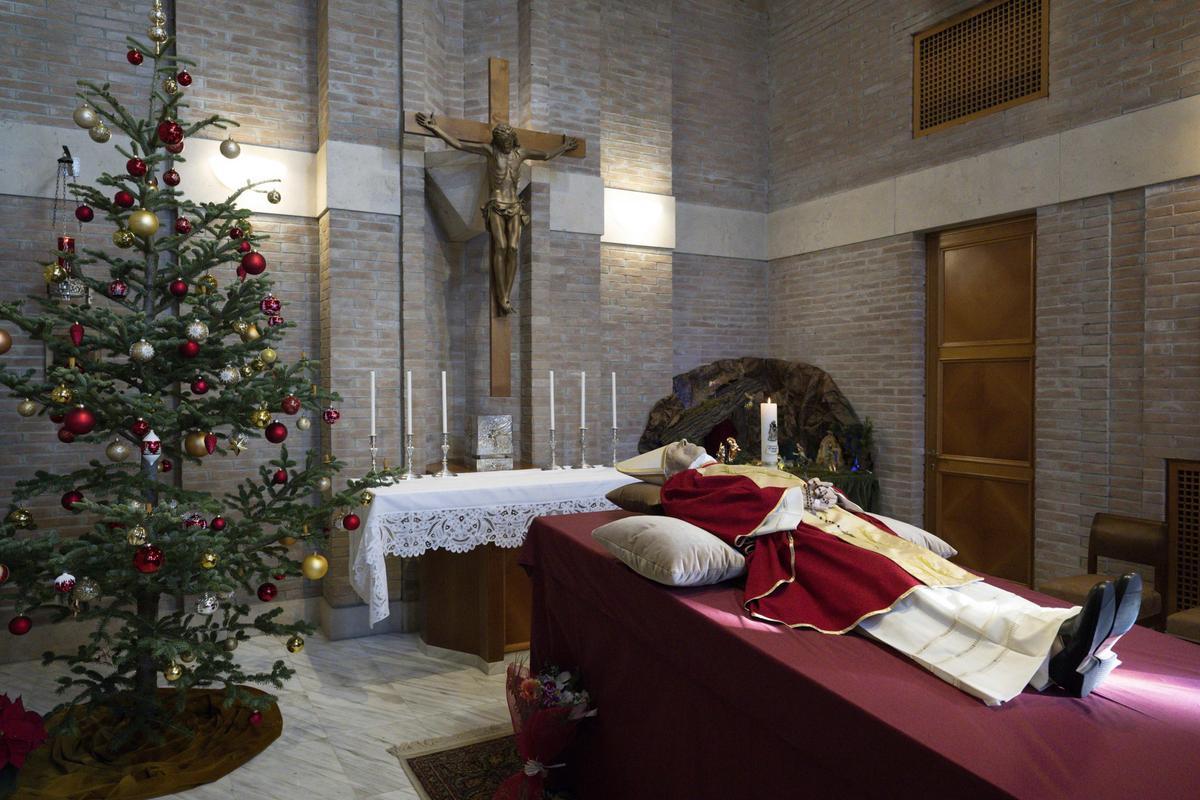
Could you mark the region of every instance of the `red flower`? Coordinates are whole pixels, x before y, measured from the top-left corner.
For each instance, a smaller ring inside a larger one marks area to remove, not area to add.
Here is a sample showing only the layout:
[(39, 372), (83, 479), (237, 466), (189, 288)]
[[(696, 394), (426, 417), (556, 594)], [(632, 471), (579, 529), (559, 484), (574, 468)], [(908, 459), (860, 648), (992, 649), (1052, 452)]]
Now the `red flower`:
[(21, 698), (11, 702), (7, 695), (0, 694), (0, 770), (10, 764), (17, 769), (22, 768), (28, 754), (42, 745), (48, 738), (42, 717), (37, 713), (25, 710)]
[(539, 681), (533, 678), (525, 678), (520, 685), (520, 692), (522, 699), (528, 702), (532, 702), (538, 699), (541, 693), (541, 685)]

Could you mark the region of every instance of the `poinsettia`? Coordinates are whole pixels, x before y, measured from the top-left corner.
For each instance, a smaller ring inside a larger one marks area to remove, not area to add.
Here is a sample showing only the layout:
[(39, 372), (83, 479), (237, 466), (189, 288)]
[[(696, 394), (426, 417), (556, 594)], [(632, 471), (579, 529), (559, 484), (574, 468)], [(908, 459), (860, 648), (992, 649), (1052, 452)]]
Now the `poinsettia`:
[(22, 767), (29, 753), (41, 746), (47, 739), (46, 729), (41, 715), (25, 709), (20, 697), (11, 702), (6, 694), (0, 694), (0, 770), (10, 765), (18, 769)]

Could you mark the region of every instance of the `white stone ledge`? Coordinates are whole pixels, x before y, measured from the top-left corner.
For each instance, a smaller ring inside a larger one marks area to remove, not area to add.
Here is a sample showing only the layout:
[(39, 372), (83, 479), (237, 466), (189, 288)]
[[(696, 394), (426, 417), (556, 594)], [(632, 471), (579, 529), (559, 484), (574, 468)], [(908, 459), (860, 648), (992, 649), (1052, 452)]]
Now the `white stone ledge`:
[(1200, 175), (1200, 96), (1193, 96), (937, 166), (779, 209), (767, 215), (767, 254), (771, 260), (898, 234), (923, 231), (1033, 209), (1042, 206)]
[(604, 222), (601, 242), (605, 243), (667, 249), (674, 249), (676, 244), (675, 200), (673, 196), (609, 188), (604, 188)]

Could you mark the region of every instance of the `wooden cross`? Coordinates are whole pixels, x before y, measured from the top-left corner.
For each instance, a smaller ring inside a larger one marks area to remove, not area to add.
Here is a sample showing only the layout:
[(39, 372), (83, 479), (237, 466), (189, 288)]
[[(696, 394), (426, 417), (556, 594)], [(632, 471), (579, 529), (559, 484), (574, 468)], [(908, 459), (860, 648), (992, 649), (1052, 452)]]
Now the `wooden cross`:
[[(446, 132), (463, 141), (483, 143), (491, 142), (493, 126), (509, 123), (509, 65), (506, 59), (488, 58), (489, 118), (487, 122), (438, 116), (438, 122)], [(511, 374), (511, 315), (500, 314), (495, 301), (495, 292), (489, 286), (490, 328), (490, 394), (494, 397), (508, 397), (512, 395)], [(563, 142), (563, 135), (523, 129), (515, 129), (522, 147), (540, 150), (551, 151)], [(433, 135), (416, 121), (414, 112), (405, 112), (405, 133), (426, 136)], [(578, 138), (577, 147), (563, 155), (569, 157), (582, 158), (586, 156), (586, 141)]]

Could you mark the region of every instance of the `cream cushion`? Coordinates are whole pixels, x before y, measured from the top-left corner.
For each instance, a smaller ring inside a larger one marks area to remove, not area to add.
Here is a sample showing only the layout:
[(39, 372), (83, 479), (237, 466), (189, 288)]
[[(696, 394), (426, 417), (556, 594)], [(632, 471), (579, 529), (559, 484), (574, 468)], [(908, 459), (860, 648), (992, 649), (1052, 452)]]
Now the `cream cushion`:
[(611, 522), (594, 530), (593, 535), (609, 552), (644, 577), (669, 586), (697, 586), (714, 584), (742, 575), (745, 570), (745, 560), (742, 554), (703, 529), (679, 519), (662, 516), (637, 515)]
[(909, 542), (930, 550), (943, 558), (950, 559), (957, 555), (958, 551), (948, 543), (931, 533), (908, 523), (876, 513), (868, 514), (877, 518), (887, 526), (901, 538)]

